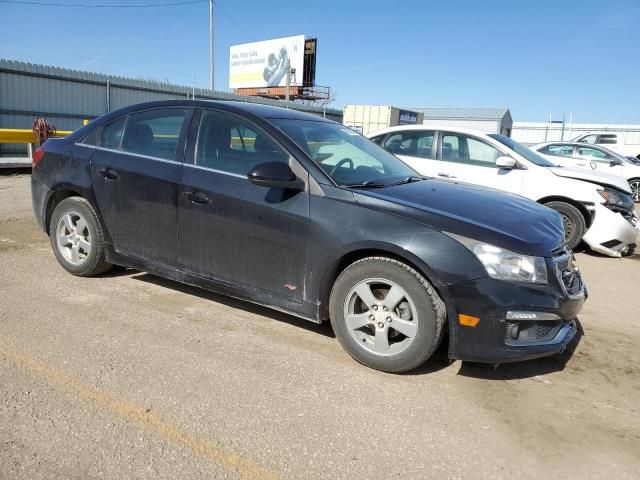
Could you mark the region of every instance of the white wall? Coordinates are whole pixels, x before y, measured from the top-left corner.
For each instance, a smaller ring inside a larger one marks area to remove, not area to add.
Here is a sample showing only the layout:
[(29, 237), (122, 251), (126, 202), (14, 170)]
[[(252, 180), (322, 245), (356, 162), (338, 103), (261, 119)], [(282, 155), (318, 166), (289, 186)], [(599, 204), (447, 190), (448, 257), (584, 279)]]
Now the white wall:
[(616, 124), (587, 124), (583, 123), (565, 124), (564, 131), (564, 135), (562, 135), (562, 124), (549, 124), (545, 122), (514, 122), (511, 136), (515, 140), (522, 143), (529, 144), (539, 143), (547, 141), (571, 140), (582, 134), (590, 132), (600, 132), (604, 131), (621, 134), (623, 135), (627, 144), (640, 144), (640, 125)]

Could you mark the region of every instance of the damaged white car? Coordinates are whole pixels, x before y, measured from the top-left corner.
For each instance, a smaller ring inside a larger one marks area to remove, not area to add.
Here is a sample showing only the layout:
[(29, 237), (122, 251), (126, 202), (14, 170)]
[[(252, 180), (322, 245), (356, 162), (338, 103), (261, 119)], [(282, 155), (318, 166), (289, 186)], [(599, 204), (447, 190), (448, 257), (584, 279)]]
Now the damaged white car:
[[(561, 167), (508, 137), (498, 134), (487, 134), (477, 131), (450, 126), (415, 125), (394, 127), (368, 135), (371, 139), (403, 160), (424, 175), (451, 179), (506, 191), (522, 195), (557, 211), (562, 215), (565, 229), (565, 244), (572, 250), (583, 240), (593, 251), (616, 257), (626, 254), (633, 250), (640, 228), (640, 222), (634, 211), (634, 204), (628, 182), (620, 177), (583, 169)], [(524, 215), (521, 222), (528, 221)]]

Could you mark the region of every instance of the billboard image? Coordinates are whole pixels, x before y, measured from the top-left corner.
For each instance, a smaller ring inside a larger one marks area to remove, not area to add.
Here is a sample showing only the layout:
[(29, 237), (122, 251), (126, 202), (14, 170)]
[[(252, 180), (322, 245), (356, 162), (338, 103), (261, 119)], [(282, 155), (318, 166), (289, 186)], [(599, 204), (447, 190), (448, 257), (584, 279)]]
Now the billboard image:
[(230, 46), (229, 84), (229, 88), (261, 88), (282, 86), (286, 85), (287, 62), (290, 62), (291, 68), (296, 70), (295, 79), (290, 83), (297, 86), (302, 85), (305, 47), (304, 35), (295, 36)]

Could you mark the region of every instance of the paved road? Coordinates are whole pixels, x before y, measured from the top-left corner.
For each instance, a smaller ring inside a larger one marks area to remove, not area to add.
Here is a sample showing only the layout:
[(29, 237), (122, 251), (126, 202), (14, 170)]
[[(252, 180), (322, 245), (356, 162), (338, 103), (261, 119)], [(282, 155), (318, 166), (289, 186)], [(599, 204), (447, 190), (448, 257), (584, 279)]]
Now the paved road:
[(289, 316), (134, 271), (118, 270), (100, 278), (82, 279), (66, 274), (53, 258), (46, 236), (38, 230), (32, 217), (27, 176), (0, 176), (0, 479), (123, 478), (328, 478), (371, 479), (404, 478), (638, 478), (640, 467), (640, 330), (638, 324), (640, 257), (618, 260), (582, 254), (577, 258), (592, 291), (580, 321), (584, 332), (572, 351), (554, 358), (498, 367), (447, 362), (444, 352), (415, 374), (398, 376), (379, 373), (358, 365), (342, 351), (328, 326), (316, 326)]

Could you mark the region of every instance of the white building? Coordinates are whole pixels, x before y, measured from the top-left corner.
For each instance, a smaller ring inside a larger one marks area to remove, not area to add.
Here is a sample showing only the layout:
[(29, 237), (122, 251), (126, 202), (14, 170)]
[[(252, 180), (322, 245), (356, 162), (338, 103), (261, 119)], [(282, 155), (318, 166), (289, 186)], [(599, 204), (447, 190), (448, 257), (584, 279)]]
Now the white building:
[(524, 144), (534, 144), (549, 141), (569, 141), (583, 134), (591, 132), (607, 132), (621, 134), (624, 138), (626, 144), (640, 144), (640, 125), (618, 124), (557, 123), (541, 122), (514, 122), (512, 134), (512, 138), (517, 141)]

